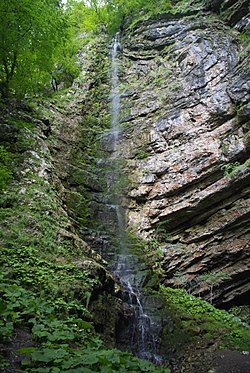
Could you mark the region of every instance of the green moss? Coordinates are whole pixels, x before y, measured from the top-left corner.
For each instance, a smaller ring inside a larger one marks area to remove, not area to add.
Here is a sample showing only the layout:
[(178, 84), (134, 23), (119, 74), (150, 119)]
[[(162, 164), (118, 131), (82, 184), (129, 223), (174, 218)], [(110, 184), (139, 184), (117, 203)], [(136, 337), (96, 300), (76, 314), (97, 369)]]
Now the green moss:
[(75, 219), (79, 220), (84, 225), (87, 221), (89, 217), (90, 212), (89, 203), (89, 198), (87, 198), (84, 194), (74, 191), (69, 191), (66, 196), (66, 202), (69, 209), (69, 214), (73, 215)]
[(8, 124), (15, 126), (20, 129), (25, 128), (26, 128), (32, 131), (34, 130), (35, 124), (33, 121), (29, 121), (17, 118), (10, 117), (7, 121)]
[[(181, 343), (183, 348), (186, 343), (193, 342), (198, 339), (218, 341), (218, 342), (221, 347), (225, 347), (242, 350), (248, 350), (250, 345), (250, 327), (238, 318), (226, 311), (217, 309), (207, 302), (201, 299), (188, 294), (184, 290), (161, 287), (161, 291), (166, 298), (167, 305), (170, 310), (174, 326), (171, 333), (167, 332), (165, 339), (171, 338), (169, 343)], [(181, 337), (183, 334), (183, 344), (181, 341)]]
[(242, 171), (247, 170), (250, 166), (250, 158), (249, 158), (242, 164), (238, 163), (240, 162), (230, 163), (226, 164), (221, 167), (221, 168), (224, 172), (224, 175), (227, 176), (233, 177), (237, 176), (238, 173)]
[(239, 164), (235, 165), (230, 173), (230, 176), (234, 177), (235, 176), (240, 172), (245, 170), (250, 167), (250, 158), (248, 158), (243, 164)]
[(3, 228), (0, 233), (0, 237), (2, 244), (10, 246), (23, 245), (31, 245), (39, 247), (43, 253), (58, 253), (69, 250), (69, 242), (65, 241), (58, 242), (57, 238), (57, 234), (59, 226), (62, 228), (67, 224), (63, 215), (59, 216), (57, 212), (60, 205), (54, 189), (42, 178), (33, 175), (32, 183), (23, 184), (21, 194), (17, 185), (13, 184), (11, 188), (0, 196), (0, 216), (1, 224)]

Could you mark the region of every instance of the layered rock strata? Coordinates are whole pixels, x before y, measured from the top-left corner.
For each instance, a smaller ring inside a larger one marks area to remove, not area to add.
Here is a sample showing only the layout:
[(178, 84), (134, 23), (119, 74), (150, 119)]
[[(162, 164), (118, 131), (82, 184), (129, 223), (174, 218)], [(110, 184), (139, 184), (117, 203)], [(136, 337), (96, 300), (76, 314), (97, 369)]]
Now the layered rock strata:
[(232, 28), (206, 7), (197, 9), (191, 7), (186, 13), (165, 14), (156, 19), (143, 20), (123, 34), (123, 53), (120, 57), (121, 69), (122, 124), (123, 134), (117, 151), (121, 157), (126, 159), (131, 187), (128, 192), (128, 225), (141, 236), (149, 239), (156, 238), (160, 240), (163, 258), (161, 264), (164, 272), (162, 280), (165, 285), (185, 287), (194, 294), (200, 294), (218, 306), (228, 307), (234, 304), (243, 304), (249, 301), (250, 252), (249, 247), (249, 181), (250, 177), (249, 158), (250, 81), (249, 68), (249, 52), (246, 29), (242, 32), (242, 20), (237, 20)]

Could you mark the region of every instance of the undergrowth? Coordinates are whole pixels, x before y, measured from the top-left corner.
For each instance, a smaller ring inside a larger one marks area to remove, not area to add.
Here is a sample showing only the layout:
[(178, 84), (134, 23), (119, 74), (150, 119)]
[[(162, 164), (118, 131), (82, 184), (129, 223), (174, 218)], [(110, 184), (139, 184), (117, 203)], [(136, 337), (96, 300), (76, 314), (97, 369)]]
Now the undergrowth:
[[(17, 127), (15, 139), (8, 146), (1, 147), (0, 161), (1, 175), (3, 182), (3, 190), (0, 196), (0, 218), (1, 224), (0, 243), (0, 370), (32, 372), (79, 372), (83, 373), (94, 372), (170, 372), (166, 367), (157, 367), (148, 361), (141, 360), (129, 353), (106, 347), (95, 330), (95, 317), (92, 305), (101, 292), (103, 299), (111, 294), (112, 289), (104, 290), (104, 268), (92, 260), (87, 246), (80, 239), (72, 228), (69, 218), (62, 205), (62, 199), (55, 186), (51, 174), (51, 155), (49, 151), (36, 133), (39, 129), (32, 125), (28, 128), (25, 122), (18, 119), (18, 115), (10, 115), (9, 124)], [(24, 334), (19, 341), (19, 333)]]
[[(248, 324), (241, 321), (241, 319), (226, 311), (218, 309), (200, 298), (190, 295), (183, 289), (176, 289), (166, 288), (162, 286), (161, 290), (166, 299), (167, 304), (171, 310), (173, 319), (176, 327), (175, 329), (182, 330), (185, 335), (185, 342), (189, 342), (201, 337), (205, 340), (218, 340), (221, 348), (225, 347), (245, 351), (249, 351), (250, 347), (250, 328)], [(171, 334), (174, 336), (175, 331)]]
[[(21, 362), (21, 371), (30, 372), (79, 372), (83, 373), (94, 372), (168, 372), (168, 368), (156, 367), (148, 361), (141, 360), (128, 353), (113, 349), (106, 349), (100, 338), (95, 332), (91, 314), (88, 309), (89, 299), (98, 281), (91, 273), (69, 264), (57, 264), (39, 257), (39, 254), (35, 248), (23, 247), (10, 249), (2, 248), (0, 254), (0, 260), (2, 271), (0, 277), (0, 290), (1, 296), (0, 307), (1, 311), (0, 330), (2, 337), (1, 344), (2, 354), (4, 354), (4, 346), (11, 345), (11, 341), (15, 338), (15, 331), (20, 328), (30, 334), (32, 345), (24, 345), (15, 352), (18, 356), (19, 352), (27, 356)], [(1, 367), (6, 367), (6, 361)]]
[(2, 145), (0, 145), (0, 191), (7, 187), (8, 185), (12, 180), (12, 172), (10, 167), (11, 153)]

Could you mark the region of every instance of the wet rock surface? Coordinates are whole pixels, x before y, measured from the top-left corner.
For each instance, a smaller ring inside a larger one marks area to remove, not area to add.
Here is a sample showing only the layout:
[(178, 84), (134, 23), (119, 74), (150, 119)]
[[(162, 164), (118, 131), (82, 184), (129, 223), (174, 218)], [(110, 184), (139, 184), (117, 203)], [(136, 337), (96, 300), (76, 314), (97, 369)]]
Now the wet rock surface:
[(209, 8), (201, 7), (186, 13), (177, 13), (143, 21), (125, 32), (122, 41), (124, 55), (120, 56), (121, 70), (121, 98), (123, 134), (117, 152), (126, 159), (131, 187), (128, 192), (129, 201), (128, 220), (130, 226), (145, 238), (155, 237), (161, 241), (164, 258), (162, 262), (163, 275), (162, 280), (165, 285), (185, 287), (194, 294), (199, 294), (216, 305), (224, 307), (249, 302), (250, 251), (249, 246), (249, 120), (250, 94), (249, 51), (246, 43), (242, 43), (238, 26), (232, 27), (246, 15), (244, 9), (230, 21), (224, 20), (216, 14), (219, 2)]
[(203, 373), (248, 373), (250, 366), (250, 355), (246, 352), (241, 352), (233, 351), (228, 349), (216, 351), (213, 346), (207, 347), (198, 344), (196, 352), (188, 351), (187, 355), (183, 357), (182, 367), (181, 369), (173, 363), (172, 369), (172, 373), (187, 372), (194, 373), (198, 372)]
[(234, 372), (247, 373), (250, 369), (250, 358), (249, 353), (245, 352), (241, 353), (234, 351), (227, 350), (223, 350), (215, 355), (215, 367), (214, 372), (217, 373), (230, 373)]

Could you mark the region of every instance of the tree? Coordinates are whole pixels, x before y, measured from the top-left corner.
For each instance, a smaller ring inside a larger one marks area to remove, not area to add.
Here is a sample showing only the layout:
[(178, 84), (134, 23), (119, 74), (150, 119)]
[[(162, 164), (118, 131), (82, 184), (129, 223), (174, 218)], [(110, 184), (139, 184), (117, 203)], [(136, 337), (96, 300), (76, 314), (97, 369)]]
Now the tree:
[(107, 27), (107, 31), (111, 34), (113, 34), (121, 28), (125, 18), (127, 22), (131, 22), (139, 17), (143, 14), (154, 15), (169, 10), (171, 6), (170, 0), (129, 0), (89, 0), (89, 3), (93, 9), (94, 9), (98, 16), (99, 21)]
[(64, 31), (66, 27), (66, 22), (60, 2), (56, 0), (0, 0), (0, 92), (2, 97), (7, 97), (11, 91), (18, 95), (23, 95), (29, 91), (35, 90), (43, 85), (45, 80), (48, 80), (50, 71), (53, 70), (53, 54), (56, 48), (63, 44), (64, 36)]

